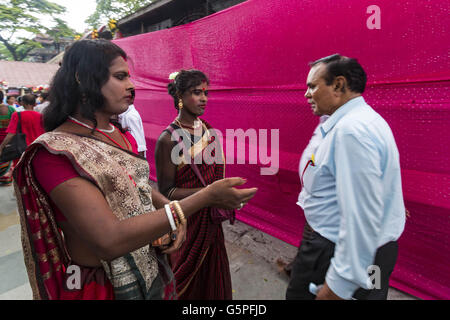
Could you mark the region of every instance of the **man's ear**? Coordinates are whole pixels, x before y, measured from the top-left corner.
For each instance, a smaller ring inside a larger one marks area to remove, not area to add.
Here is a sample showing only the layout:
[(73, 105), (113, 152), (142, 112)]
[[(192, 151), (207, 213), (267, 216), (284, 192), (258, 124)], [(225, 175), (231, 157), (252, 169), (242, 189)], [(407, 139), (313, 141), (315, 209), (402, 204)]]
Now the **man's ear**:
[(345, 77), (343, 76), (338, 76), (334, 79), (333, 84), (333, 88), (336, 93), (345, 93), (347, 86), (347, 81)]

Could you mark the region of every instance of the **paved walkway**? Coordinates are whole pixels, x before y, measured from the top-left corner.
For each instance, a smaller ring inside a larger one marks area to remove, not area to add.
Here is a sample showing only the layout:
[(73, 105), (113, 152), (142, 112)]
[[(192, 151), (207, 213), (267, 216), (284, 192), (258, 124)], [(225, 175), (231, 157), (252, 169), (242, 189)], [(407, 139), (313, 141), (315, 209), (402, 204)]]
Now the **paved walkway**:
[[(286, 290), (288, 282), (288, 278), (277, 264), (277, 260), (288, 261), (296, 254), (296, 248), (266, 234), (237, 221), (234, 226), (224, 223), (224, 228), (232, 278), (234, 300), (284, 300)], [(27, 300), (32, 299), (32, 294), (24, 264), (20, 236), (20, 228), (15, 196), (12, 187), (0, 187), (0, 300)], [(415, 298), (391, 288), (388, 299), (397, 300), (406, 300)]]

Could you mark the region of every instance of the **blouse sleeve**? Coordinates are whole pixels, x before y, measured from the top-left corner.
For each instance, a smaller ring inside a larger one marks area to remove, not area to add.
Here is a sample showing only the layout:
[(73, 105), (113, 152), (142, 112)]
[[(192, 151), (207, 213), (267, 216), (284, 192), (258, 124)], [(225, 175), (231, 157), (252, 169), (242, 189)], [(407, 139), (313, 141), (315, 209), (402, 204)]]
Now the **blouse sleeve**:
[(70, 179), (81, 176), (76, 171), (67, 157), (63, 155), (56, 155), (52, 154), (42, 147), (36, 154), (32, 161), (32, 165), (33, 171), (37, 180), (48, 195), (58, 185)]
[[(60, 184), (70, 179), (80, 176), (73, 167), (68, 158), (62, 155), (56, 155), (52, 154), (42, 147), (36, 154), (32, 161), (32, 166), (35, 177), (38, 182), (47, 194), (49, 195), (52, 190)], [(66, 219), (63, 214), (50, 198), (50, 203), (54, 210), (56, 221), (65, 221)]]

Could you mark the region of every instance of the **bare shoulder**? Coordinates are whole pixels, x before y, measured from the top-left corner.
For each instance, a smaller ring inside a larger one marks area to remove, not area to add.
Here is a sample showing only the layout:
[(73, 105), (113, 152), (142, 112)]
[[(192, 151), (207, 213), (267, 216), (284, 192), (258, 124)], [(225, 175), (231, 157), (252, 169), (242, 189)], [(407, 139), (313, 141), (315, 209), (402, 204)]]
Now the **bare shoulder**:
[(175, 141), (172, 140), (172, 136), (168, 130), (164, 130), (160, 135), (157, 141), (156, 145), (161, 147), (172, 147), (175, 142)]

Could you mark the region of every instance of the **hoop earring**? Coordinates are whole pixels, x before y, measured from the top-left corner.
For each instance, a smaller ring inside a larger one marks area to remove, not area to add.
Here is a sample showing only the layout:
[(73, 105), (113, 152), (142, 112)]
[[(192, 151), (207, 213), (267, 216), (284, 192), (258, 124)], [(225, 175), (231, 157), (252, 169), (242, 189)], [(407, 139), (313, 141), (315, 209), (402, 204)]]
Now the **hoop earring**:
[(183, 104), (182, 99), (179, 99), (178, 106), (178, 107), (180, 111), (183, 107)]

